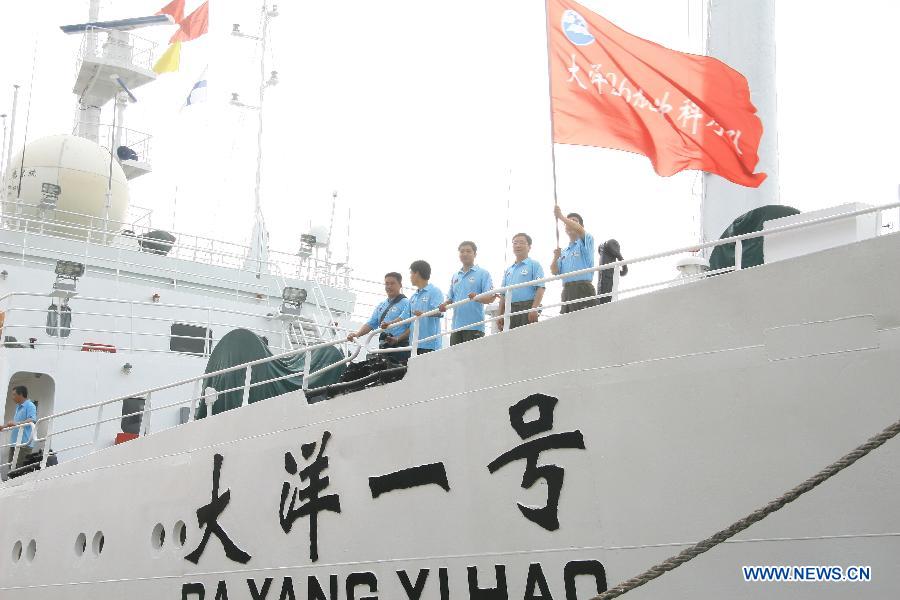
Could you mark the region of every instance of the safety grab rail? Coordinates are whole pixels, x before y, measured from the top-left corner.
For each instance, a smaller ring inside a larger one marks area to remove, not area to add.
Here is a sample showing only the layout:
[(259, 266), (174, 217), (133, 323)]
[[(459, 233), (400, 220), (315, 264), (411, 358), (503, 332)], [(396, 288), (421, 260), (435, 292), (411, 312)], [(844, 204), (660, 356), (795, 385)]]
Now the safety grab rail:
[[(53, 454), (57, 455), (92, 444), (96, 446), (102, 424), (134, 416), (141, 415), (141, 427), (139, 436), (150, 434), (151, 414), (178, 406), (190, 405), (189, 420), (193, 420), (198, 402), (211, 397), (204, 389), (184, 400), (180, 400), (156, 407), (152, 406), (152, 394), (192, 384), (199, 388), (205, 380), (232, 372), (241, 371), (245, 372), (243, 385), (225, 390), (214, 390), (216, 395), (242, 390), (241, 406), (248, 403), (250, 390), (255, 387), (298, 376), (297, 374), (290, 374), (251, 383), (252, 371), (254, 366), (302, 354), (305, 355), (301, 386), (304, 392), (309, 391), (309, 378), (330, 371), (353, 361), (359, 355), (360, 347), (341, 360), (316, 370), (311, 370), (311, 358), (313, 350), (345, 344), (346, 340), (341, 339), (289, 351), (159, 386), (60, 412), (38, 419), (37, 424), (46, 424), (47, 432), (44, 437), (36, 437), (34, 441), (42, 443), (45, 448), (49, 448), (53, 437), (94, 427), (94, 441), (56, 449)], [(143, 398), (145, 403), (143, 408), (134, 412), (113, 417), (103, 417), (103, 408), (133, 398)], [(89, 422), (54, 431), (53, 427), (54, 421), (73, 415), (97, 410), (97, 418)], [(45, 452), (42, 458), (41, 468), (45, 467), (49, 452)]]
[[(31, 443), (31, 439), (37, 441), (36, 434), (36, 424), (30, 421), (18, 424), (8, 427), (2, 427), (3, 431), (10, 431), (15, 430), (19, 432), (16, 437), (16, 441), (0, 444), (0, 448), (6, 449), (12, 447), (13, 449), (13, 455), (10, 462), (2, 462), (2, 458), (0, 458), (0, 466), (10, 465), (11, 470), (13, 465), (17, 464), (21, 448)], [(26, 438), (22, 429), (29, 428), (29, 434)]]
[[(879, 214), (886, 210), (900, 207), (900, 202), (891, 203), (808, 220), (767, 230), (757, 231), (634, 258), (605, 264), (515, 284), (494, 288), (471, 299), (467, 298), (444, 305), (446, 310), (500, 295), (504, 296), (505, 310), (503, 315), (486, 319), (478, 323), (468, 324), (464, 327), (441, 332), (422, 340), (417, 340), (419, 321), (424, 318), (434, 317), (442, 314), (441, 309), (433, 309), (422, 314), (390, 323), (389, 328), (410, 324), (414, 329), (411, 334), (412, 345), (399, 349), (393, 348), (375, 350), (371, 353), (416, 352), (420, 343), (503, 318), (504, 322), (503, 332), (508, 334), (512, 295), (505, 292), (538, 284), (570, 279), (581, 275), (590, 274), (593, 281), (593, 274), (605, 270), (613, 269), (613, 286), (612, 297), (619, 293), (617, 289), (620, 270), (622, 267), (686, 253), (694, 253), (704, 249), (726, 245), (735, 244), (735, 270), (741, 269), (742, 242), (748, 239), (759, 238), (869, 214)], [(600, 296), (596, 295), (589, 298), (581, 298), (548, 306), (545, 308), (581, 303)], [(377, 328), (364, 340), (366, 346), (373, 336), (382, 333), (385, 329)], [(655, 287), (664, 284), (660, 283), (651, 285)]]
[[(240, 370), (245, 370), (244, 384), (216, 394), (243, 390), (241, 405), (248, 402), (250, 388), (294, 375), (289, 375), (262, 382), (251, 383), (252, 367), (258, 365), (305, 353), (302, 390), (309, 391), (308, 382), (310, 377), (330, 370), (353, 361), (360, 352), (383, 329), (379, 328), (372, 331), (366, 336), (364, 344), (357, 343), (354, 351), (343, 360), (311, 372), (311, 354), (313, 350), (343, 344), (346, 340), (336, 340), (286, 352), (149, 389), (40, 418), (38, 424), (47, 423), (47, 436), (36, 439), (45, 443), (45, 448), (49, 448), (49, 443), (53, 436), (53, 421), (69, 415), (98, 409), (98, 418), (95, 422), (70, 428), (64, 432), (94, 426), (99, 433), (103, 407), (135, 397), (145, 397), (144, 411), (137, 411), (131, 415), (142, 414), (142, 431), (145, 436), (150, 430), (150, 416), (154, 411), (190, 403), (189, 421), (193, 419), (197, 401), (210, 397), (204, 390), (186, 400), (155, 408), (151, 406), (151, 394), (193, 383), (201, 386), (205, 379)], [(621, 267), (708, 248), (731, 244), (735, 244), (736, 263), (734, 269), (739, 269), (743, 240), (773, 235), (900, 207), (900, 202), (887, 204), (814, 219), (763, 231), (759, 231), (639, 257), (521, 283), (495, 288), (472, 299), (466, 299), (446, 305), (445, 309), (455, 308), (480, 298), (504, 295), (507, 309), (511, 308), (511, 295), (508, 291), (533, 285), (568, 279), (574, 276), (589, 274), (614, 268), (614, 282)], [(417, 332), (420, 319), (441, 315), (439, 308), (393, 323), (389, 327), (412, 323)], [(412, 348), (394, 348), (389, 351), (416, 351), (418, 342), (414, 337)], [(510, 310), (503, 315), (505, 325), (504, 332), (508, 332)], [(49, 452), (45, 452), (40, 466), (45, 467)], [(585, 298), (580, 298), (563, 304), (574, 302), (584, 302)]]

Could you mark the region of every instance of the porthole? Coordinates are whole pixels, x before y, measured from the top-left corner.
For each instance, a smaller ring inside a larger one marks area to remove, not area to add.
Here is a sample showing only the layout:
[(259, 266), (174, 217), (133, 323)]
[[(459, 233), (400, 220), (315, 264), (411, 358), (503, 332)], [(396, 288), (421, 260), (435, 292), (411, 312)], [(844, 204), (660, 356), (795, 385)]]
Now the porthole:
[(183, 547), (187, 540), (187, 529), (185, 524), (183, 521), (179, 521), (174, 525), (173, 532), (173, 538), (174, 542), (177, 547)]
[(86, 534), (80, 533), (77, 537), (75, 543), (74, 549), (76, 557), (81, 557), (85, 553), (87, 541)]
[(151, 535), (151, 543), (152, 547), (156, 550), (160, 550), (164, 546), (166, 533), (165, 528), (161, 523), (157, 523), (153, 529)]
[(92, 551), (94, 556), (98, 556), (102, 553), (104, 546), (104, 536), (101, 531), (97, 531), (93, 537), (92, 544)]
[(23, 548), (21, 541), (16, 541), (13, 547), (12, 552), (12, 558), (13, 562), (17, 562), (21, 559)]
[(36, 540), (32, 539), (29, 543), (26, 549), (26, 558), (29, 563), (33, 561), (35, 557), (37, 548)]

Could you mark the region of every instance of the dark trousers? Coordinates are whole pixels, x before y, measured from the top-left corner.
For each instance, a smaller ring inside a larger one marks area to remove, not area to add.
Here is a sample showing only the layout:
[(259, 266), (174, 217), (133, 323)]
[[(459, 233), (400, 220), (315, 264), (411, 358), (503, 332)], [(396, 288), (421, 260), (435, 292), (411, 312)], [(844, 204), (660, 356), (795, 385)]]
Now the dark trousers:
[(416, 356), (432, 352), (436, 349), (429, 348), (427, 349), (422, 348), (418, 348), (416, 354), (418, 355)]
[[(512, 329), (529, 324), (528, 318), (529, 314), (528, 312), (517, 315), (510, 316), (510, 329)], [(533, 300), (528, 300), (524, 301), (511, 303), (511, 313), (515, 313), (520, 311), (532, 309), (533, 304)]]
[(483, 331), (469, 330), (461, 330), (451, 334), (450, 341), (450, 346), (474, 340), (481, 338), (485, 335)]
[[(411, 352), (392, 352), (383, 354), (383, 356), (401, 364), (406, 364), (411, 355)], [(379, 338), (379, 349), (409, 347), (409, 342), (408, 338), (392, 346), (385, 344), (385, 342), (387, 335), (383, 332)]]
[[(589, 298), (596, 295), (595, 289), (591, 281), (578, 281), (574, 282), (568, 282), (564, 283), (562, 294), (562, 302), (574, 300), (581, 298)], [(561, 307), (561, 315), (597, 305), (597, 300), (593, 297), (592, 299), (565, 305)]]
[[(16, 464), (11, 464), (10, 465), (10, 471), (14, 470), (24, 465), (26, 458), (32, 453), (32, 448), (27, 446), (23, 446), (19, 448), (19, 455)], [(12, 463), (13, 458), (14, 456), (15, 448), (9, 448), (8, 462)]]

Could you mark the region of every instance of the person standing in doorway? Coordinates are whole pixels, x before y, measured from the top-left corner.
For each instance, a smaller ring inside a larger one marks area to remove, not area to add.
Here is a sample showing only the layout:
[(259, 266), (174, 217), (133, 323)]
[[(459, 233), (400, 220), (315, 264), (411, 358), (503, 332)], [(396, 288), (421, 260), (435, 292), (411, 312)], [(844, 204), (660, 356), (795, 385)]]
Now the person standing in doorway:
[[(28, 390), (26, 386), (20, 385), (13, 387), (12, 398), (16, 405), (13, 419), (4, 425), (0, 429), (11, 429), (10, 436), (10, 444), (8, 461), (10, 465), (10, 471), (22, 466), (33, 450), (35, 440), (34, 427), (16, 427), (25, 423), (37, 423), (36, 407), (33, 401), (28, 398)], [(11, 463), (15, 454), (15, 444), (19, 441), (20, 431), (22, 432), (22, 445), (19, 449), (18, 458), (15, 465)]]

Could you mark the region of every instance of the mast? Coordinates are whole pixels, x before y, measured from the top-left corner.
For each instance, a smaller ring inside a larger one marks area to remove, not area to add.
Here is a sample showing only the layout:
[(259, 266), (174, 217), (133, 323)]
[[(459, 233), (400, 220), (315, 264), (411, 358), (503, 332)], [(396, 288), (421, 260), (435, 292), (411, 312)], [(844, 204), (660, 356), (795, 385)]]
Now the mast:
[(256, 276), (260, 277), (263, 271), (267, 272), (268, 250), (268, 234), (264, 221), (261, 204), (261, 189), (263, 156), (264, 106), (266, 89), (278, 83), (277, 71), (272, 71), (266, 78), (266, 53), (268, 45), (269, 25), (271, 19), (278, 16), (277, 6), (268, 9), (267, 0), (263, 0), (261, 7), (262, 22), (259, 36), (253, 36), (242, 33), (238, 24), (233, 25), (232, 35), (256, 41), (260, 48), (258, 105), (250, 106), (239, 102), (237, 93), (232, 95), (232, 104), (241, 108), (256, 110), (258, 119), (257, 144), (257, 161), (254, 188), (254, 224), (251, 236), (251, 245), (244, 269), (256, 271)]
[(721, 60), (747, 77), (750, 86), (752, 103), (756, 106), (763, 125), (763, 134), (759, 147), (759, 164), (756, 170), (767, 173), (767, 178), (759, 188), (748, 188), (734, 184), (716, 175), (704, 174), (701, 210), (701, 242), (716, 240), (737, 216), (760, 206), (779, 203), (779, 172), (777, 137), (777, 124), (775, 42), (775, 0), (757, 0), (750, 2), (739, 0), (707, 0), (707, 54)]
[(17, 110), (19, 87), (18, 83), (13, 86), (14, 90), (9, 135), (9, 147), (8, 145), (5, 164), (7, 167), (11, 164), (15, 135), (15, 130)]
[(3, 125), (3, 132), (2, 145), (0, 145), (0, 178), (2, 178), (4, 171), (6, 150), (7, 132), (7, 114), (3, 113), (5, 114), (0, 114), (0, 119), (2, 119)]

